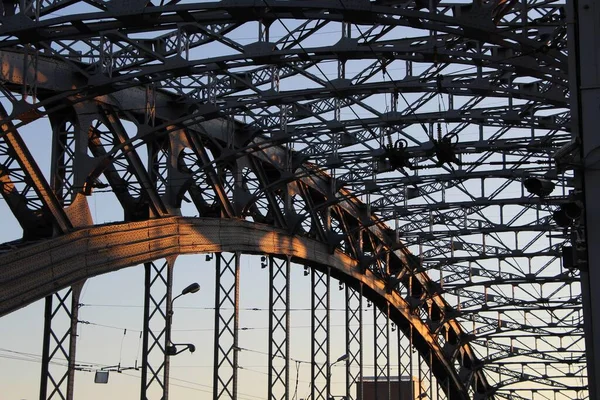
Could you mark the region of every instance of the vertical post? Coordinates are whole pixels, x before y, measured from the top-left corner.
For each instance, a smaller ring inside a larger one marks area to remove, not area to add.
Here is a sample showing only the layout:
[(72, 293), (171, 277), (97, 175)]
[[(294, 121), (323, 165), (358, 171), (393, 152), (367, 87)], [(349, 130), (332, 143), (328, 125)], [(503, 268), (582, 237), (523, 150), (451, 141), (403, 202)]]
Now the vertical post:
[(72, 113), (68, 112), (62, 113), (54, 113), (50, 115), (52, 125), (53, 135), (51, 170), (51, 187), (61, 205), (67, 206), (72, 203), (75, 196), (74, 184), (75, 154), (76, 150), (75, 146), (77, 130)]
[[(373, 305), (374, 331), (374, 382), (375, 398), (378, 399), (389, 398), (390, 394), (389, 359), (389, 305), (387, 302), (384, 310), (380, 310), (377, 306)], [(387, 393), (383, 394), (379, 392), (379, 383), (385, 380), (387, 387)]]
[(429, 391), (429, 398), (433, 400), (433, 396), (434, 378), (432, 372), (431, 366), (433, 365), (433, 356), (430, 350), (429, 355), (429, 362), (428, 371)]
[(169, 359), (165, 348), (169, 345), (168, 328), (168, 317), (171, 305), (172, 267), (168, 261), (145, 263), (145, 281), (144, 314), (142, 348), (141, 390), (140, 395), (141, 400), (148, 400), (152, 399), (163, 400), (168, 400), (169, 368)]
[(50, 352), (50, 337), (52, 313), (52, 295), (45, 297), (44, 318), (44, 330), (42, 350), (41, 381), (40, 379), (40, 400), (46, 400), (49, 370)]
[(38, 56), (39, 52), (37, 48), (30, 44), (25, 44), (23, 47), (23, 76), (22, 97), (23, 101), (27, 101), (29, 99), (32, 104), (37, 103), (37, 89), (38, 67)]
[(600, 284), (600, 272), (596, 266), (600, 258), (600, 248), (598, 244), (600, 236), (600, 209), (595, 205), (600, 195), (600, 175), (598, 151), (600, 147), (600, 136), (597, 129), (600, 124), (600, 38), (598, 34), (600, 28), (600, 4), (595, 1), (567, 0), (568, 12), (569, 75), (571, 94), (570, 101), (573, 138), (581, 141), (583, 199), (585, 210), (585, 236), (575, 230), (573, 247), (584, 250), (587, 243), (587, 262), (578, 263), (581, 267), (581, 276), (587, 360), (587, 371), (590, 399), (596, 399), (600, 394), (597, 386), (600, 379), (600, 369), (596, 363), (600, 358), (600, 293), (597, 289)]
[(46, 297), (45, 313), (40, 390), (40, 400), (56, 399), (69, 400), (73, 399), (76, 346), (79, 300), (83, 283), (78, 283), (72, 287), (58, 292)]
[[(269, 260), (269, 352), (268, 400), (289, 400), (289, 394), (288, 386), (289, 381), (289, 315), (290, 279), (289, 274), (291, 261), (290, 263), (290, 256), (283, 260), (279, 260), (271, 256)], [(284, 360), (283, 366), (277, 366), (278, 363), (274, 362), (279, 358)]]
[(75, 372), (76, 362), (77, 335), (79, 319), (78, 318), (79, 312), (81, 291), (84, 283), (80, 282), (72, 286), (72, 291), (70, 308), (71, 312), (70, 325), (69, 352), (68, 368), (67, 387), (67, 400), (73, 400), (74, 396)]
[(170, 359), (167, 349), (171, 344), (172, 314), (173, 314), (172, 305), (172, 295), (173, 273), (173, 267), (171, 263), (167, 261), (167, 268), (166, 272), (167, 274), (166, 297), (166, 320), (165, 333), (164, 360), (164, 370), (163, 374), (164, 390), (164, 394), (162, 400), (168, 400), (169, 394)]
[[(346, 366), (347, 385), (346, 390), (346, 400), (352, 400), (363, 399), (362, 353), (362, 283), (360, 283), (358, 289), (354, 289), (345, 284), (346, 298), (346, 352), (348, 359)], [(356, 387), (356, 392), (353, 392), (354, 386)]]
[(142, 344), (142, 360), (141, 379), (140, 400), (147, 400), (146, 391), (146, 384), (148, 377), (148, 358), (149, 336), (149, 319), (150, 299), (149, 292), (150, 294), (149, 286), (151, 274), (149, 264), (145, 264), (144, 273), (144, 310), (143, 321)]
[(427, 372), (425, 369), (425, 362), (422, 356), (418, 353), (416, 354), (419, 373), (418, 372), (419, 380), (419, 398), (426, 398), (427, 394), (427, 389), (428, 391), (426, 384), (427, 376)]
[[(412, 385), (412, 374), (410, 361), (411, 353), (411, 349), (409, 340), (404, 334), (398, 326), (397, 329), (398, 353), (398, 378), (400, 381), (404, 378), (408, 378), (411, 382), (409, 386), (410, 388), (410, 393), (407, 394), (407, 398), (414, 399)], [(398, 391), (398, 400), (403, 400), (402, 392), (400, 388)]]
[(240, 253), (229, 254), (218, 253), (216, 259), (215, 322), (215, 327), (213, 383), (213, 399), (237, 399), (238, 351), (239, 353), (238, 339), (239, 317), (239, 273)]
[(391, 350), (390, 341), (390, 307), (389, 303), (386, 303), (386, 365), (387, 387), (387, 400), (391, 400), (392, 395), (391, 380), (391, 359), (390, 348)]
[(311, 351), (311, 400), (325, 400), (329, 396), (330, 390), (330, 372), (329, 348), (330, 344), (329, 337), (330, 326), (329, 309), (330, 295), (329, 291), (330, 277), (330, 272), (328, 268), (324, 274), (312, 268), (311, 283), (312, 283), (311, 312), (311, 332), (312, 336)]
[(145, 90), (146, 88), (145, 109), (145, 124), (149, 126), (154, 127), (155, 126), (156, 112), (156, 88), (154, 83), (146, 85)]
[(420, 391), (420, 381), (416, 382), (419, 385), (417, 390), (415, 390), (414, 379), (414, 364), (413, 360), (414, 356), (413, 347), (414, 343), (413, 342), (413, 329), (412, 324), (409, 328), (409, 344), (408, 348), (409, 360), (409, 366), (411, 381), (411, 388), (413, 397), (417, 399), (417, 393), (420, 397), (421, 392)]

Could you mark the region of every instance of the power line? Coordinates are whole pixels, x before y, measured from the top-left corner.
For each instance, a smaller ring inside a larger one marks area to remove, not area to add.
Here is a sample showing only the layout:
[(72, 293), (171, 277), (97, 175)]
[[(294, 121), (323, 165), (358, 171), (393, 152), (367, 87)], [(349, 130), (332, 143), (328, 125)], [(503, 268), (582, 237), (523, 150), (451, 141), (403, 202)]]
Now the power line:
[[(37, 354), (21, 352), (18, 351), (0, 348), (0, 351), (2, 351), (15, 354), (15, 356), (0, 355), (0, 358), (14, 360), (30, 362), (41, 364), (42, 362), (42, 356)], [(170, 379), (176, 381), (209, 388), (212, 390), (207, 390), (185, 386), (173, 383), (170, 383), (171, 385), (208, 393), (213, 393), (212, 386), (198, 383), (170, 376)], [(104, 367), (107, 365), (96, 363), (77, 363), (74, 365), (84, 365), (91, 368), (98, 367)], [(263, 397), (256, 396), (238, 392), (238, 397), (243, 397), (251, 399), (263, 399)], [(68, 367), (68, 363), (50, 362), (50, 364)], [(120, 374), (131, 377), (138, 378), (140, 377), (125, 372), (120, 372)], [(83, 372), (92, 372), (85, 370), (79, 370)], [(22, 354), (22, 358), (18, 356)]]
[[(137, 333), (143, 332), (139, 329), (129, 328), (111, 325), (97, 323), (85, 320), (79, 320), (78, 322), (85, 325), (94, 326), (122, 331), (129, 331)], [(211, 332), (215, 329), (211, 328), (200, 328), (196, 329), (173, 329), (172, 332)], [(237, 329), (240, 331), (263, 330), (270, 329), (267, 327), (241, 327)], [(306, 329), (311, 328), (311, 325), (298, 325), (294, 326), (290, 326), (291, 329)], [(330, 327), (346, 327), (346, 324), (331, 324)], [(363, 323), (362, 326), (374, 326), (374, 324)]]
[[(145, 306), (141, 305), (113, 304), (94, 304), (82, 303), (79, 307), (104, 307), (127, 308), (141, 308)], [(296, 307), (287, 309), (285, 308), (273, 308), (273, 311), (310, 311), (313, 309), (311, 308)], [(270, 308), (258, 307), (239, 307), (238, 309), (241, 311), (270, 311)], [(185, 306), (177, 307), (175, 309), (182, 309), (205, 310), (216, 310), (216, 307), (207, 307)], [(329, 308), (329, 311), (340, 311), (344, 312), (347, 310), (344, 308)], [(220, 310), (225, 310), (230, 311), (234, 308), (220, 308)], [(363, 311), (367, 311), (371, 308), (364, 308)]]

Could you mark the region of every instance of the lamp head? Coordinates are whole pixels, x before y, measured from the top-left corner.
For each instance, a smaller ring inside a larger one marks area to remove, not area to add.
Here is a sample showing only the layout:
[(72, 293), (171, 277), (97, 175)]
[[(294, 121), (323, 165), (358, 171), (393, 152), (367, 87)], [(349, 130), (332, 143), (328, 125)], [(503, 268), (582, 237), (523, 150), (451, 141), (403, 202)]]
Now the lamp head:
[(348, 354), (345, 354), (341, 356), (335, 361), (338, 362), (339, 362), (347, 360), (349, 358)]
[[(190, 353), (194, 353), (196, 349), (195, 345), (194, 345), (190, 343), (184, 344), (179, 344), (173, 343), (166, 347), (165, 351), (166, 355), (170, 356), (174, 356), (179, 354), (186, 350), (190, 350)], [(184, 346), (179, 348), (177, 346)]]
[(555, 188), (555, 184), (551, 181), (534, 177), (530, 177), (524, 181), (524, 185), (527, 191), (532, 194), (540, 197), (544, 197), (550, 195)]
[(200, 286), (198, 283), (194, 282), (182, 290), (181, 295), (185, 295), (189, 293), (195, 293), (199, 291), (200, 290)]

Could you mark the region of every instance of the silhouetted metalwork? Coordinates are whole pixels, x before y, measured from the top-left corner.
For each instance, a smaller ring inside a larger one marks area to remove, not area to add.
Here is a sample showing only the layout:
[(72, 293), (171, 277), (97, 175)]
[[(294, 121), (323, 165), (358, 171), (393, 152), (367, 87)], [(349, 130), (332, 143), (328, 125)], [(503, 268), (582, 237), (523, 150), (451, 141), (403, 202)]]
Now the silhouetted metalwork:
[(238, 369), (238, 354), (240, 350), (238, 343), (239, 311), (239, 264), (240, 254), (236, 253), (230, 254), (216, 253), (216, 265), (217, 269), (216, 280), (215, 323), (214, 379), (213, 394), (214, 399), (237, 399)]
[(286, 400), (290, 398), (289, 384), (290, 340), (290, 271), (291, 261), (289, 256), (282, 260), (269, 256), (269, 316), (269, 360), (268, 393), (268, 399)]
[(42, 369), (40, 387), (40, 400), (52, 399), (73, 400), (73, 392), (74, 378), (76, 363), (75, 358), (79, 304), (82, 283), (58, 292), (45, 298), (45, 315), (42, 355)]
[(346, 396), (347, 400), (354, 400), (358, 398), (357, 393), (362, 393), (363, 371), (363, 351), (362, 347), (363, 339), (363, 305), (362, 286), (360, 283), (358, 288), (352, 288), (347, 285), (345, 286), (346, 308), (346, 353), (348, 356), (348, 360), (346, 364)]
[(330, 393), (331, 364), (330, 359), (330, 273), (328, 268), (324, 273), (313, 269), (311, 275), (311, 366), (311, 398), (327, 400)]
[[(345, 287), (346, 397), (353, 400), (370, 371), (376, 382), (389, 382), (397, 366), (397, 377), (414, 379), (417, 396), (452, 400), (544, 398), (583, 399), (598, 373), (584, 347), (584, 309), (586, 314), (587, 350), (595, 351), (596, 279), (590, 266), (596, 258), (593, 203), (596, 184), (594, 127), (598, 125), (595, 66), (596, 39), (585, 40), (598, 25), (597, 10), (578, 1), (479, 1), (452, 4), (438, 1), (226, 0), (218, 2), (123, 0), (29, 0), (0, 3), (0, 192), (23, 231), (21, 238), (0, 247), (0, 316), (43, 298), (58, 298), (76, 326), (77, 305), (59, 294), (91, 277), (135, 265), (146, 264), (142, 400), (151, 388), (158, 398), (168, 399), (168, 327), (172, 265), (155, 260), (174, 260), (178, 254), (213, 253), (216, 275), (213, 399), (237, 398), (240, 262), (245, 253), (262, 255), (269, 270), (268, 399), (290, 399), (290, 269), (302, 264), (311, 280), (311, 400), (324, 399), (330, 394), (331, 363), (339, 354), (330, 354), (330, 299), (338, 281)], [(42, 393), (51, 381), (64, 398), (73, 398), (73, 386), (47, 369), (54, 350), (47, 345), (54, 328), (55, 303), (47, 305)], [(87, 198), (106, 191), (122, 210), (122, 220), (103, 225), (91, 213)], [(36, 159), (23, 137), (34, 121), (47, 126), (50, 160)], [(57, 335), (72, 377), (75, 340)], [(374, 327), (365, 327), (364, 303), (373, 306)], [(364, 347), (372, 346), (372, 371)]]
[(159, 399), (168, 398), (169, 375), (169, 356), (166, 350), (170, 343), (170, 335), (168, 323), (168, 316), (171, 311), (172, 283), (173, 271), (167, 260), (157, 260), (153, 262), (145, 263), (145, 286), (144, 309), (144, 320), (142, 346), (141, 387), (141, 400)]

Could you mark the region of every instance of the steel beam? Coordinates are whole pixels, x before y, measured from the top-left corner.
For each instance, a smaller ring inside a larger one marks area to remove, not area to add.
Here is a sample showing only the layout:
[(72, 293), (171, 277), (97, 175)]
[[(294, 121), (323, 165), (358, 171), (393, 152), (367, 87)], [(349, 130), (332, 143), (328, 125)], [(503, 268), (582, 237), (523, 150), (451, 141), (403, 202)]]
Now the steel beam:
[[(390, 347), (390, 339), (389, 308), (389, 304), (385, 303), (383, 309), (373, 305), (373, 315), (374, 327), (373, 337), (374, 373), (375, 391), (374, 395), (376, 399), (380, 398), (389, 400), (391, 398)], [(387, 389), (381, 390), (384, 386)]]
[(290, 344), (290, 275), (291, 257), (280, 259), (270, 256), (269, 262), (269, 366), (267, 396), (268, 400), (289, 400), (290, 396), (289, 364)]
[(239, 397), (237, 393), (238, 377), (238, 354), (240, 350), (238, 343), (239, 315), (239, 277), (241, 253), (216, 253), (215, 327), (213, 377), (213, 400), (228, 399), (235, 400)]
[[(0, 145), (6, 146), (7, 151), (0, 167), (0, 175), (2, 192), (25, 230), (25, 235), (35, 235), (35, 229), (28, 231), (32, 228), (30, 220), (37, 217), (30, 215), (35, 211), (36, 203), (38, 208), (45, 208), (50, 212), (51, 220), (55, 225), (58, 231), (64, 233), (69, 231), (72, 226), (60, 203), (52, 191), (49, 185), (10, 118), (4, 106), (0, 104), (0, 128), (3, 133), (0, 138)], [(12, 195), (17, 188), (13, 183), (16, 178), (26, 185), (22, 193), (14, 193), (21, 201), (14, 201)], [(12, 166), (13, 162), (18, 164), (18, 167)], [(32, 197), (32, 192), (36, 193)]]
[[(412, 349), (410, 341), (406, 334), (403, 333), (401, 329), (398, 326), (396, 329), (397, 334), (398, 362), (398, 379), (410, 379), (411, 383), (410, 386), (410, 392), (409, 394), (410, 398), (414, 398), (413, 388), (412, 381), (413, 377), (412, 364)], [(395, 400), (403, 400), (399, 393), (398, 399), (392, 399)]]
[(140, 400), (167, 400), (169, 395), (169, 372), (170, 360), (166, 350), (170, 343), (170, 320), (172, 291), (173, 265), (167, 260), (159, 260), (145, 263), (144, 320), (143, 327), (142, 350), (141, 381)]
[(311, 399), (318, 400), (328, 400), (330, 395), (330, 381), (331, 375), (330, 352), (330, 272), (328, 267), (325, 272), (321, 272), (314, 269), (311, 270), (311, 365)]
[(76, 142), (78, 138), (77, 132), (78, 128), (75, 116), (70, 110), (63, 113), (52, 114), (51, 120), (53, 133), (52, 144), (51, 187), (59, 202), (64, 206), (70, 205), (73, 201), (76, 195), (75, 180), (75, 172)]
[(363, 393), (363, 304), (362, 283), (356, 289), (345, 284), (346, 308), (345, 314), (346, 318), (346, 354), (349, 356), (346, 364), (346, 399), (350, 400), (363, 399)]
[[(597, 399), (600, 395), (600, 337), (600, 293), (598, 289), (600, 282), (600, 272), (596, 266), (600, 259), (600, 247), (597, 243), (600, 239), (600, 209), (595, 205), (600, 195), (600, 171), (597, 166), (599, 160), (600, 138), (597, 131), (600, 121), (600, 114), (598, 110), (600, 106), (600, 37), (596, 34), (600, 29), (600, 4), (592, 1), (569, 0), (569, 41), (571, 97), (571, 107), (574, 123), (573, 135), (581, 141), (581, 170), (579, 174), (582, 181), (581, 188), (584, 193), (577, 193), (576, 198), (581, 199), (585, 207), (585, 230), (573, 227), (575, 258), (576, 267), (581, 269), (585, 330), (586, 335), (587, 371), (590, 399)], [(587, 252), (587, 260), (581, 255)]]
[(67, 289), (64, 289), (46, 297), (45, 304), (41, 375), (40, 386), (40, 400), (73, 400), (76, 365), (76, 351), (79, 302), (83, 281)]
[(126, 144), (129, 138), (117, 112), (111, 106), (104, 106), (99, 111), (99, 118), (110, 131), (113, 136), (113, 140), (115, 144), (123, 144), (122, 151), (127, 162), (127, 173), (134, 175), (138, 185), (141, 187), (142, 193), (148, 200), (153, 215), (159, 217), (167, 215), (166, 207), (163, 202), (152, 183), (152, 179), (143, 164), (135, 148), (130, 144)]

